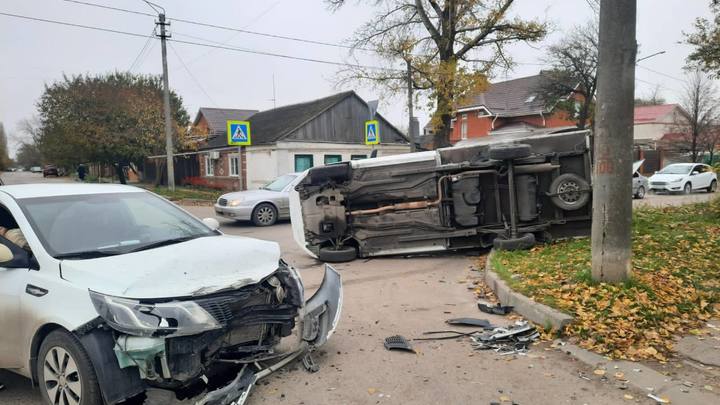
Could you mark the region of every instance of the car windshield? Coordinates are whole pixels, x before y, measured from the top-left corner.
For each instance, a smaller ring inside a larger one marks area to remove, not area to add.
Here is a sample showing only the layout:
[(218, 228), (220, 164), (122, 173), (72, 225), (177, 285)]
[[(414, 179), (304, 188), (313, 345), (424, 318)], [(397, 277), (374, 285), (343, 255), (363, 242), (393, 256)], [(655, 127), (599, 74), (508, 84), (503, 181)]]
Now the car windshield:
[(262, 187), (262, 189), (272, 191), (281, 191), (297, 177), (297, 175), (291, 174), (287, 174), (277, 178), (273, 181)]
[(18, 202), (43, 245), (50, 255), (57, 258), (66, 258), (81, 259), (129, 253), (193, 239), (217, 234), (195, 218), (168, 202), (148, 192), (91, 194), (20, 199)]
[(669, 165), (657, 173), (664, 174), (688, 174), (690, 171), (692, 166), (688, 165)]

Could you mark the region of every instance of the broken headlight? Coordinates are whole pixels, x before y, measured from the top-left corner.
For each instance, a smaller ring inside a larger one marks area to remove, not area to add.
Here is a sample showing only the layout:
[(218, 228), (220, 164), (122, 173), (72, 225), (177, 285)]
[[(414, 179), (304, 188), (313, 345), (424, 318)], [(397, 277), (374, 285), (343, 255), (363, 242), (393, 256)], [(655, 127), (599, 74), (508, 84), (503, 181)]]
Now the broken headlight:
[(212, 316), (196, 303), (192, 301), (176, 301), (150, 304), (142, 303), (136, 300), (111, 296), (89, 291), (91, 299), (99, 315), (115, 330), (134, 336), (184, 336), (197, 334), (222, 327)]

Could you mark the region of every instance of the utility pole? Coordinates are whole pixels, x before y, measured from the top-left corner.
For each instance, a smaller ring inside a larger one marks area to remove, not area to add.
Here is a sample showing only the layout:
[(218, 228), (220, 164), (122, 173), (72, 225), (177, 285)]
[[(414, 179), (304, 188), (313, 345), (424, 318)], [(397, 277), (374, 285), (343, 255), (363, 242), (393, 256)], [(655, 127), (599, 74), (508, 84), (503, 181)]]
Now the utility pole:
[(405, 58), (407, 69), (407, 88), (408, 98), (407, 102), (408, 108), (408, 135), (410, 139), (411, 147), (411, 152), (416, 152), (416, 142), (417, 140), (413, 130), (414, 125), (413, 121), (413, 93), (412, 70), (411, 61), (409, 57)]
[(168, 69), (167, 64), (167, 58), (166, 41), (168, 36), (166, 32), (166, 26), (170, 24), (166, 22), (164, 12), (159, 14), (159, 20), (156, 24), (160, 26), (160, 31), (163, 74), (163, 86), (164, 110), (165, 126), (166, 148), (167, 174), (169, 191), (175, 191), (174, 164), (172, 130), (170, 106)]
[(636, 0), (602, 0), (600, 7), (598, 87), (595, 117), (595, 161), (593, 182), (592, 249), (592, 278), (597, 281), (620, 282), (627, 279), (631, 273), (631, 232), (632, 220), (631, 181), (635, 68), (637, 48), (636, 37)]

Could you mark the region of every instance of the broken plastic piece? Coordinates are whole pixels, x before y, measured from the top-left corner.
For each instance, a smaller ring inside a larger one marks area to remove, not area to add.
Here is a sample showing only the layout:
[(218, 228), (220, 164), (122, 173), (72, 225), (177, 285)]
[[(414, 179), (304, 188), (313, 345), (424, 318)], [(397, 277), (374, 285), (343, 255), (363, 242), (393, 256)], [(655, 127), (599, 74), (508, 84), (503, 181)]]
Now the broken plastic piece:
[(319, 371), (319, 367), (312, 356), (311, 352), (307, 352), (303, 358), (302, 361), (303, 365), (308, 372), (313, 373)]
[(477, 303), (479, 309), (483, 312), (491, 314), (502, 315), (506, 315), (513, 311), (514, 307), (512, 306), (504, 306), (499, 303), (493, 305), (492, 303), (485, 301), (479, 300)]
[(384, 345), (387, 350), (400, 350), (409, 351), (415, 353), (415, 351), (405, 337), (398, 335), (394, 335), (396, 336), (392, 336), (385, 338)]
[(649, 394), (646, 396), (656, 401), (657, 403), (662, 404), (669, 404), (670, 402), (670, 401), (664, 398), (659, 397), (653, 394)]
[(491, 329), (495, 327), (486, 319), (470, 318), (455, 318), (453, 319), (446, 320), (446, 323), (453, 325), (468, 326), (472, 326), (481, 327), (485, 329)]

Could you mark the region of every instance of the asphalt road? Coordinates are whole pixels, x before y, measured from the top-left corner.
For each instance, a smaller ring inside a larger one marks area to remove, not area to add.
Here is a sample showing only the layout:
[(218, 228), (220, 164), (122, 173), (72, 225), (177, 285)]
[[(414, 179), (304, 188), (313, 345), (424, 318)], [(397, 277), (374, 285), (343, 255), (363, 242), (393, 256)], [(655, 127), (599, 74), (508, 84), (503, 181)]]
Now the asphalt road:
[[(465, 339), (414, 343), (417, 354), (386, 351), (382, 343), (385, 337), (398, 334), (411, 338), (422, 336), (423, 332), (448, 329), (445, 320), (456, 317), (472, 317), (485, 318), (496, 324), (507, 324), (509, 319), (480, 313), (468, 284), (481, 275), (475, 270), (484, 262), (482, 257), (463, 254), (446, 254), (426, 257), (397, 257), (356, 261), (335, 266), (342, 274), (344, 285), (344, 306), (339, 328), (328, 343), (317, 353), (316, 360), (322, 369), (312, 375), (295, 363), (260, 382), (248, 401), (250, 405), (270, 404), (484, 404), (509, 399), (519, 404), (615, 404), (628, 403), (622, 397), (629, 392), (619, 390), (610, 383), (594, 378), (589, 381), (579, 377), (580, 372), (593, 377), (592, 371), (574, 361), (570, 357), (543, 344), (533, 347), (529, 354), (522, 356), (500, 356), (491, 351), (476, 352)], [(293, 241), (289, 222), (263, 228), (220, 219), (222, 232), (276, 241), (280, 246), (287, 261), (300, 269), (309, 293), (318, 287), (324, 265), (305, 255)], [(0, 370), (0, 380), (7, 386), (0, 394), (0, 404), (39, 404), (39, 396), (28, 380)], [(26, 173), (2, 173), (5, 183), (42, 182), (42, 176)], [(184, 207), (199, 217), (214, 216), (211, 207)], [(666, 196), (648, 196), (647, 200), (635, 203), (664, 204)], [(642, 404), (646, 401), (644, 393), (632, 393)]]

